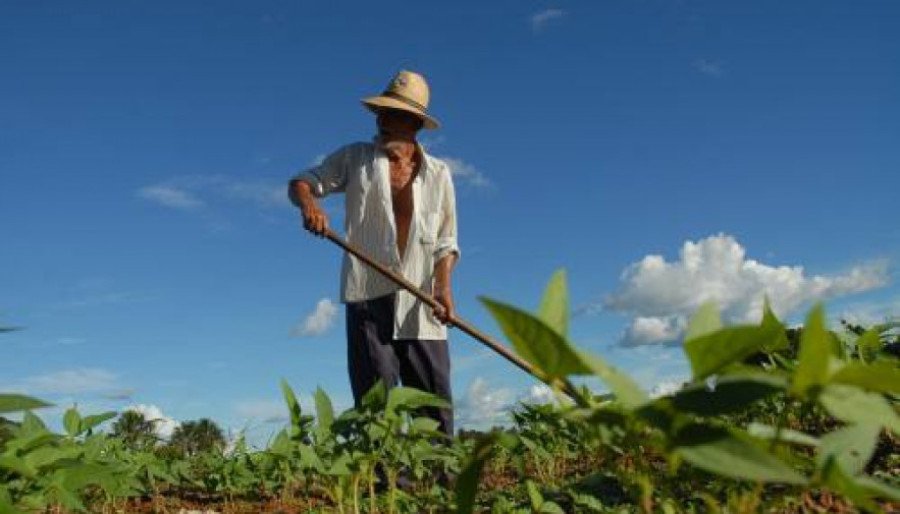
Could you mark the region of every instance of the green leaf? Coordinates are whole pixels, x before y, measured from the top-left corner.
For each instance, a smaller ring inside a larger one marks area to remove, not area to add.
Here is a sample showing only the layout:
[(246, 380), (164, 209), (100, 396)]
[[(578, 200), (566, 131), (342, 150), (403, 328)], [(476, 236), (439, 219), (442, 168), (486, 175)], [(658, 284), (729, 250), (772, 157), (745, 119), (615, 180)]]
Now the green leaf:
[(6, 487), (0, 485), (0, 514), (23, 514), (21, 511), (17, 510), (13, 504), (12, 500)]
[(411, 429), (411, 433), (428, 434), (436, 432), (440, 424), (438, 421), (427, 417), (417, 417), (412, 420)]
[(565, 270), (560, 269), (553, 274), (545, 289), (539, 309), (538, 316), (546, 325), (554, 330), (563, 338), (568, 337), (569, 309), (569, 303)]
[(49, 403), (27, 396), (16, 394), (0, 394), (0, 414), (11, 412), (15, 412), (28, 410), (53, 406), (53, 404)]
[(685, 341), (691, 340), (714, 332), (722, 328), (722, 324), (719, 312), (718, 307), (715, 301), (707, 301), (696, 311), (689, 321), (685, 336)]
[(78, 491), (92, 484), (101, 484), (103, 478), (112, 475), (113, 472), (110, 467), (98, 464), (83, 463), (78, 464), (58, 471), (61, 478), (61, 482), (70, 490)]
[(14, 472), (24, 477), (33, 478), (37, 475), (37, 470), (22, 459), (16, 456), (0, 455), (0, 469), (3, 469)]
[(843, 471), (852, 475), (856, 475), (862, 472), (874, 453), (881, 430), (880, 424), (855, 424), (845, 426), (822, 437), (817, 458), (820, 467), (824, 467), (831, 458), (840, 466)]
[(856, 386), (873, 392), (890, 393), (900, 393), (900, 370), (895, 363), (886, 361), (878, 361), (871, 364), (864, 364), (857, 362), (852, 362), (844, 366), (829, 379), (833, 383), (838, 383)]
[(78, 435), (81, 431), (81, 417), (75, 408), (71, 408), (67, 409), (63, 417), (63, 421), (64, 427), (69, 436), (74, 437)]
[(900, 435), (900, 419), (894, 409), (882, 395), (864, 391), (856, 387), (837, 384), (828, 384), (823, 389), (818, 399), (822, 406), (834, 417), (844, 422), (854, 424), (878, 425), (889, 429)]
[(741, 479), (764, 482), (799, 484), (806, 484), (806, 479), (794, 469), (761, 448), (747, 436), (737, 431), (700, 424), (690, 424), (680, 429), (674, 441), (675, 453), (694, 466), (721, 475)]
[(392, 388), (388, 393), (387, 404), (385, 411), (386, 413), (395, 414), (401, 410), (406, 410), (410, 411), (424, 407), (430, 407), (447, 408), (451, 406), (447, 401), (434, 394), (419, 390), (414, 388), (400, 386)]
[(343, 453), (334, 460), (325, 472), (327, 475), (334, 476), (349, 476), (351, 472), (349, 465), (351, 461), (351, 457), (347, 453)]
[(527, 492), (531, 506), (531, 509), (535, 512), (539, 512), (543, 503), (544, 503), (544, 499), (542, 495), (534, 482), (530, 480), (526, 480), (526, 486)]
[(694, 380), (702, 380), (732, 365), (772, 344), (783, 331), (779, 326), (769, 324), (762, 326), (740, 326), (727, 328), (684, 342), (684, 348), (692, 368)]
[(56, 499), (61, 504), (68, 509), (85, 512), (87, 510), (78, 495), (63, 484), (57, 481), (52, 483), (50, 489), (50, 495)]
[(599, 378), (607, 385), (620, 403), (625, 407), (629, 409), (634, 409), (648, 402), (649, 399), (646, 393), (627, 375), (619, 371), (608, 364), (601, 358), (585, 352), (578, 352), (583, 363)]
[(312, 447), (306, 444), (300, 444), (297, 446), (300, 457), (300, 463), (303, 468), (310, 469), (320, 470), (324, 467), (318, 455)]
[(325, 432), (329, 432), (334, 419), (334, 410), (330, 399), (323, 389), (320, 386), (315, 393), (315, 397), (316, 415), (319, 428)]
[(890, 493), (892, 488), (886, 485), (887, 491), (878, 491), (880, 483), (873, 480), (860, 477), (854, 477), (845, 472), (834, 459), (829, 459), (822, 472), (822, 478), (828, 488), (847, 497), (857, 506), (869, 512), (884, 512), (871, 498), (876, 497), (884, 497), (883, 493)]
[(116, 417), (118, 413), (113, 411), (109, 411), (100, 414), (87, 416), (81, 419), (81, 431), (86, 432), (107, 421)]
[(863, 362), (873, 362), (884, 345), (880, 337), (880, 331), (876, 328), (872, 328), (860, 335), (855, 342), (860, 358)]
[(804, 396), (808, 395), (812, 387), (823, 385), (826, 381), (828, 374), (829, 359), (832, 353), (830, 339), (825, 327), (824, 311), (821, 304), (812, 309), (802, 330), (799, 353), (799, 362), (795, 373), (791, 392)]
[(582, 360), (580, 356), (569, 344), (566, 339), (540, 319), (527, 312), (507, 304), (480, 297), (481, 302), (487, 307), (518, 354), (533, 365), (541, 380), (550, 382), (568, 375), (587, 374), (592, 371)]
[(659, 400), (669, 400), (679, 411), (692, 413), (705, 416), (711, 416), (739, 412), (752, 403), (785, 389), (786, 385), (785, 379), (776, 375), (765, 373), (732, 376), (728, 375), (720, 376), (716, 381), (714, 390), (711, 390), (705, 382), (696, 382), (686, 386), (671, 396)]
[(301, 407), (293, 390), (285, 379), (281, 379), (281, 385), (282, 393), (287, 404), (290, 416), (292, 431), (291, 437), (295, 439), (302, 437), (303, 433), (303, 427), (306, 420), (302, 414)]
[(61, 448), (53, 446), (45, 446), (34, 449), (23, 457), (28, 466), (43, 472), (47, 468), (51, 468), (58, 465), (61, 461), (76, 460), (83, 455), (83, 449), (76, 446), (70, 446), (65, 448)]
[(458, 476), (455, 487), (457, 508), (457, 514), (471, 514), (474, 510), (477, 490), (483, 468), (489, 459), (493, 456), (499, 437), (496, 433), (492, 433), (479, 439), (462, 466), (462, 470)]
[(23, 418), (19, 430), (20, 434), (25, 435), (38, 434), (42, 434), (48, 431), (46, 425), (40, 418), (29, 411), (24, 411)]
[(387, 386), (380, 378), (363, 396), (361, 400), (361, 405), (371, 410), (379, 410), (385, 407), (387, 396)]
[(776, 329), (778, 333), (774, 340), (767, 345), (763, 347), (763, 351), (770, 353), (789, 348), (790, 343), (786, 335), (783, 323), (779, 320), (772, 310), (768, 297), (766, 297), (764, 302), (763, 311), (763, 316), (760, 327)]
[(289, 457), (291, 454), (291, 445), (290, 438), (286, 430), (281, 430), (272, 442), (268, 448), (267, 451), (275, 455), (282, 457)]
[(900, 489), (891, 485), (885, 483), (868, 476), (863, 475), (854, 478), (855, 483), (867, 493), (873, 497), (886, 499), (897, 502), (900, 501)]
[(818, 439), (806, 433), (783, 427), (778, 431), (776, 427), (755, 422), (750, 422), (746, 428), (748, 434), (753, 437), (768, 440), (774, 440), (777, 434), (778, 441), (793, 444), (813, 447), (817, 447), (820, 443)]

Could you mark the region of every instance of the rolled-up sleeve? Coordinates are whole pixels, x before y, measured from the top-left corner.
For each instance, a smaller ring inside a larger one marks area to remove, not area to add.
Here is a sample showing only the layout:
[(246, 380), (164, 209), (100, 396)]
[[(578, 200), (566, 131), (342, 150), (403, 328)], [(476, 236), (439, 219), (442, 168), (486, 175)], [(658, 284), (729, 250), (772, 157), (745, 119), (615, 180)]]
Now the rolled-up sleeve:
[(290, 180), (289, 187), (289, 193), (293, 201), (294, 184), (299, 181), (306, 182), (315, 196), (320, 198), (332, 193), (345, 191), (346, 186), (348, 165), (355, 149), (355, 145), (347, 145), (337, 150), (323, 159), (321, 163), (311, 168), (301, 171)]
[(434, 255), (435, 262), (447, 255), (451, 253), (456, 253), (458, 259), (461, 254), (457, 237), (457, 218), (455, 196), (455, 191), (452, 180), (450, 170), (446, 168), (442, 190), (441, 213)]

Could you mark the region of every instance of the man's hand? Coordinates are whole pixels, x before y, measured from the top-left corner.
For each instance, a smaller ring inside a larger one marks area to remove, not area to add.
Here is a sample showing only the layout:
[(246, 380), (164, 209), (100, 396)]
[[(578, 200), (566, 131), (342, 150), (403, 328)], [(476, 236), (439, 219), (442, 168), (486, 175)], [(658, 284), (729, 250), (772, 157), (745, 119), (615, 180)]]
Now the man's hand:
[(301, 211), (303, 220), (304, 228), (313, 233), (319, 236), (324, 236), (326, 229), (328, 229), (328, 218), (324, 210), (322, 210), (314, 199), (310, 199), (309, 203), (303, 204)]
[(328, 218), (323, 209), (321, 209), (312, 192), (308, 184), (302, 181), (296, 181), (294, 184), (294, 197), (301, 210), (304, 228), (316, 235), (323, 237), (328, 226)]
[(455, 318), (455, 308), (451, 289), (448, 284), (447, 286), (436, 287), (434, 298), (440, 305), (441, 308), (435, 309), (434, 312), (435, 317), (442, 323), (446, 325), (451, 324)]

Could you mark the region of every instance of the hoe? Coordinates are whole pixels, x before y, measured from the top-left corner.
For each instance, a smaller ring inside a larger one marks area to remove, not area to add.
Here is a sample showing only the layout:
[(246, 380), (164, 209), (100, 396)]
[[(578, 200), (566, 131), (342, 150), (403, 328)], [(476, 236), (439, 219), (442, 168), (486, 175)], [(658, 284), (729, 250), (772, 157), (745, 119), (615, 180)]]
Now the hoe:
[[(326, 228), (324, 236), (328, 239), (412, 294), (433, 309), (442, 309), (441, 305), (432, 297), (407, 280), (401, 275), (374, 260), (352, 245), (348, 243), (330, 229)], [(461, 318), (454, 316), (448, 321), (450, 325), (458, 328), (467, 334), (490, 348), (524, 371), (533, 376), (539, 378), (537, 371), (530, 363), (513, 353), (505, 346), (477, 329)], [(569, 381), (563, 381), (562, 390), (572, 399), (577, 399), (578, 395)]]

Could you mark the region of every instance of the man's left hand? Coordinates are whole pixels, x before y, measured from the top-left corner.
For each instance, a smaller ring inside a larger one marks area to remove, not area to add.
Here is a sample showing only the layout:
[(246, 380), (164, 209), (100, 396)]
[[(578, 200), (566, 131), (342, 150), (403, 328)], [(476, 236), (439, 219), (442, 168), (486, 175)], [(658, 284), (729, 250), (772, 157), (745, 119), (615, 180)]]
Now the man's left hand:
[(435, 317), (442, 323), (446, 325), (451, 324), (455, 318), (455, 309), (451, 290), (449, 286), (445, 287), (438, 287), (435, 291), (434, 298), (439, 304), (443, 308), (435, 309), (434, 312)]

